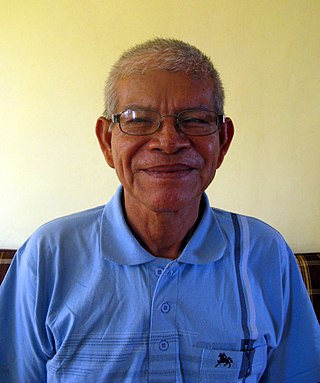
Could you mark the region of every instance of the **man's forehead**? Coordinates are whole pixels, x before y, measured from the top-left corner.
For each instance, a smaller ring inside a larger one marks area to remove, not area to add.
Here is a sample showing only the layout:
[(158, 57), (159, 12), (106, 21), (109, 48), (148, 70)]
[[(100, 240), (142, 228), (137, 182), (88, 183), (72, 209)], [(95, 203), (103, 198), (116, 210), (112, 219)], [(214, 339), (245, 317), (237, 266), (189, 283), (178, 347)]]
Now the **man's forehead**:
[(155, 68), (146, 70), (144, 69), (121, 73), (117, 78), (117, 82), (137, 80), (138, 81), (142, 81), (150, 77), (159, 77), (166, 74), (173, 77), (176, 75), (183, 76), (193, 81), (208, 81), (213, 83), (212, 77), (207, 73), (194, 72), (182, 69), (178, 70), (174, 70), (160, 69)]
[(213, 98), (213, 85), (212, 80), (207, 77), (199, 79), (194, 79), (184, 72), (152, 71), (146, 73), (127, 76), (118, 80), (116, 89), (117, 93), (118, 105), (122, 110), (127, 109), (145, 108), (152, 109), (159, 107), (161, 103), (169, 102), (178, 104), (177, 106), (178, 110), (182, 108), (186, 109), (198, 107), (208, 108), (212, 108)]

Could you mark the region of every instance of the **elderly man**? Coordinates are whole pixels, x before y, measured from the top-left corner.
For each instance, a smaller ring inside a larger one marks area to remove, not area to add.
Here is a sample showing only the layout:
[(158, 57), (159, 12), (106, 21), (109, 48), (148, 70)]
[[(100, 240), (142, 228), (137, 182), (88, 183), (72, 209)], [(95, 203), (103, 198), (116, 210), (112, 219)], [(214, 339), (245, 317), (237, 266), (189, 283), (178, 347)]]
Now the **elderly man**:
[(0, 382), (202, 382), (296, 382), (315, 383), (320, 380), (320, 348), (319, 327), (292, 253), (279, 233), (258, 220), (211, 208), (205, 192), (228, 151), (234, 132), (232, 121), (224, 116), (222, 83), (210, 60), (196, 48), (180, 41), (168, 39), (155, 39), (135, 47), (123, 54), (113, 67), (106, 85), (105, 114), (97, 120), (96, 132), (105, 160), (116, 172), (121, 184), (112, 200), (105, 206), (56, 220), (40, 228), (19, 250), (1, 288)]

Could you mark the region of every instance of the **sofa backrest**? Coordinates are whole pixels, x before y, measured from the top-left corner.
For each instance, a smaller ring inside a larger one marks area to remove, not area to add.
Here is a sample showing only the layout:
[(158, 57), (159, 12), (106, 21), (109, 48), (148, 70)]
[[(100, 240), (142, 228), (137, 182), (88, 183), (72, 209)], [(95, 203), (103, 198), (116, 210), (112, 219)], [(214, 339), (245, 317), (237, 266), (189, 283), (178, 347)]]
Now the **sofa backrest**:
[(1, 284), (10, 265), (16, 251), (17, 250), (0, 249), (0, 284)]

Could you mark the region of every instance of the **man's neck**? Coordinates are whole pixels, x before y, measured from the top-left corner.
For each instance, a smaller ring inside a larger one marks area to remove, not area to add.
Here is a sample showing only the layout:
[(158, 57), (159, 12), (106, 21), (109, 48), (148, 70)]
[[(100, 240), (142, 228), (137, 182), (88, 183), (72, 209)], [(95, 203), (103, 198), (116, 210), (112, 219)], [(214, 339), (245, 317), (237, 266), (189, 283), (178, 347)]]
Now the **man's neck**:
[(136, 238), (144, 248), (154, 256), (159, 257), (174, 259), (178, 258), (195, 230), (202, 214), (199, 207), (200, 203), (195, 206), (189, 206), (184, 209), (172, 212), (153, 211), (144, 206), (138, 205), (133, 207), (132, 204), (124, 203), (127, 222)]

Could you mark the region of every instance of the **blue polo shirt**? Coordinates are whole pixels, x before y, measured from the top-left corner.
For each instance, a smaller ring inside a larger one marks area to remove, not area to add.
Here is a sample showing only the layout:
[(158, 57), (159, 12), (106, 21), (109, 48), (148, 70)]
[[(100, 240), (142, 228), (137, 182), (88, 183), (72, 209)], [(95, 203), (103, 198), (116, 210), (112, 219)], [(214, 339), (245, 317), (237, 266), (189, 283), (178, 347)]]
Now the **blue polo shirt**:
[(205, 194), (202, 201), (205, 207), (201, 222), (178, 259), (172, 260), (154, 257), (141, 246), (128, 227), (121, 206), (121, 187), (112, 200), (105, 206), (55, 220), (38, 229), (18, 252), (0, 289), (0, 382), (13, 383), (70, 382), (162, 382), (279, 382), (315, 383), (320, 381), (320, 344), (319, 327), (293, 255), (278, 232), (258, 220), (211, 208)]

